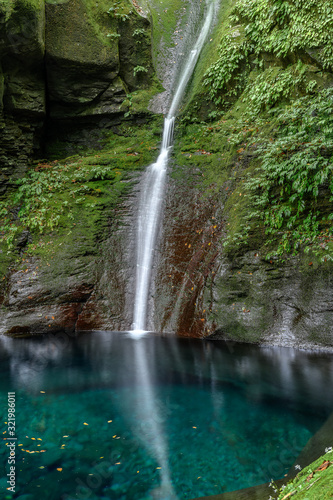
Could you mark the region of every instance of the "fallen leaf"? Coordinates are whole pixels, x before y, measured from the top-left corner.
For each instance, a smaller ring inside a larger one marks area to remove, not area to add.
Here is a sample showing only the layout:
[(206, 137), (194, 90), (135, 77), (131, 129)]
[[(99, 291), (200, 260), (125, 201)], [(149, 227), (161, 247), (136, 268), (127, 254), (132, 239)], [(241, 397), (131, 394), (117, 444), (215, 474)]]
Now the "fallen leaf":
[(315, 471), (315, 472), (319, 472), (327, 469), (331, 464), (331, 462), (327, 460), (323, 462)]

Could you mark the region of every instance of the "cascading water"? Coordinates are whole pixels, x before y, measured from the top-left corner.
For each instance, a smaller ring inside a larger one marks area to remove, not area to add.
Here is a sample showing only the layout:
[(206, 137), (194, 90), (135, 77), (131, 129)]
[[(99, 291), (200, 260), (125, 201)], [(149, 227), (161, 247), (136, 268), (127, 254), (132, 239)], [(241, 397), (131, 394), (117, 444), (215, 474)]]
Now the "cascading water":
[(174, 491), (170, 475), (167, 440), (163, 428), (163, 420), (159, 412), (157, 396), (153, 387), (149, 365), (149, 361), (144, 345), (140, 339), (146, 327), (147, 309), (153, 259), (163, 198), (169, 153), (173, 142), (173, 132), (176, 113), (182, 97), (212, 23), (215, 10), (215, 4), (214, 0), (210, 4), (201, 32), (188, 58), (175, 93), (167, 116), (164, 123), (163, 137), (161, 150), (157, 161), (149, 166), (145, 174), (144, 185), (141, 194), (138, 219), (137, 240), (137, 258), (136, 291), (134, 307), (134, 316), (132, 336), (136, 338), (134, 362), (138, 384), (138, 399), (140, 403), (140, 419), (150, 431), (146, 435), (145, 444), (159, 464), (161, 486), (155, 492), (153, 496), (164, 500), (176, 500), (177, 496)]
[(146, 329), (148, 298), (150, 286), (154, 249), (158, 232), (158, 225), (161, 213), (169, 153), (173, 143), (173, 132), (176, 113), (183, 95), (211, 26), (216, 8), (216, 4), (214, 0), (210, 2), (207, 0), (208, 10), (198, 38), (187, 60), (183, 70), (167, 116), (164, 123), (163, 137), (161, 150), (157, 161), (149, 166), (145, 174), (144, 185), (141, 195), (139, 206), (137, 237), (137, 256), (136, 289), (134, 305), (134, 311), (133, 330), (138, 332)]

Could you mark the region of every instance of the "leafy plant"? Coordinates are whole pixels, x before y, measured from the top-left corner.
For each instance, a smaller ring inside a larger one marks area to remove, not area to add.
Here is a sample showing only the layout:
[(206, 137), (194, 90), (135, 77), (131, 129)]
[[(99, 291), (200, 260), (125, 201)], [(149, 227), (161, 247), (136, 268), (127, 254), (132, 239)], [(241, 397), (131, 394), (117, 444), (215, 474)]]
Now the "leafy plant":
[(146, 67), (138, 65), (139, 66), (134, 67), (133, 72), (134, 76), (135, 76), (139, 73), (147, 73), (148, 71), (148, 69)]
[(145, 30), (142, 28), (137, 28), (139, 29), (135, 29), (132, 35), (135, 39), (135, 43), (140, 44), (142, 43), (144, 38), (145, 38), (147, 34)]
[(119, 39), (121, 35), (117, 33), (110, 33), (106, 35), (108, 36), (107, 37), (111, 39), (111, 40), (115, 40)]
[[(249, 53), (249, 47), (245, 39), (238, 41), (234, 35), (235, 29), (230, 28), (222, 40), (219, 49), (219, 59), (209, 67), (205, 74), (205, 78), (203, 84), (208, 87), (210, 96), (216, 104), (220, 104), (224, 100), (232, 95), (236, 95), (243, 86), (245, 71), (241, 73), (240, 70), (246, 61)], [(227, 85), (232, 82), (232, 85), (228, 90)], [(219, 93), (223, 88), (224, 94)]]
[(296, 65), (290, 66), (286, 69), (279, 67), (271, 67), (259, 74), (255, 81), (249, 83), (246, 93), (246, 99), (249, 104), (249, 110), (252, 115), (257, 115), (262, 111), (269, 109), (284, 99), (288, 99), (292, 93), (300, 93), (300, 88), (305, 80), (305, 74), (307, 66), (303, 64), (299, 61)]
[(132, 12), (127, 9), (124, 9), (124, 4), (120, 1), (114, 2), (114, 4), (112, 7), (111, 6), (107, 12), (110, 16), (116, 19), (123, 21), (125, 21), (129, 19)]
[(328, 0), (297, 0), (290, 2), (283, 0), (238, 0), (229, 19), (229, 28), (225, 29), (220, 43), (217, 60), (206, 71), (204, 83), (208, 90), (210, 96), (216, 104), (222, 103), (231, 95), (237, 95), (243, 87), (243, 77), (250, 65), (255, 65), (259, 68), (263, 68), (265, 64), (265, 55), (270, 54), (278, 58), (284, 58), (293, 53), (303, 50), (316, 59), (324, 69), (329, 70), (333, 68), (333, 4)]
[(291, 252), (296, 253), (302, 247), (307, 251), (312, 250), (327, 259), (329, 253), (323, 254), (323, 250), (329, 250), (329, 246), (333, 239), (333, 125), (333, 89), (328, 89), (318, 93), (315, 99), (308, 96), (298, 99), (281, 111), (274, 122), (275, 136), (260, 142), (256, 148), (260, 165), (256, 170), (256, 175), (248, 179), (246, 185), (253, 208), (246, 217), (247, 231), (243, 231), (243, 239), (247, 237), (249, 225), (257, 224), (258, 219), (263, 222), (266, 234), (270, 237), (266, 244), (274, 246), (269, 255), (281, 255)]

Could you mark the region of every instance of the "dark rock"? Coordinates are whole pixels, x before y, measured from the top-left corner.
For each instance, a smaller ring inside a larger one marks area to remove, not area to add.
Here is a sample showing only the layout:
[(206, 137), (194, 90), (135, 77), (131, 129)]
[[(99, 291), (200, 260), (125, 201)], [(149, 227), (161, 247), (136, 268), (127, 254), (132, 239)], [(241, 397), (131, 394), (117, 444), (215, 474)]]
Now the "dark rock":
[[(148, 86), (153, 74), (150, 29), (149, 22), (133, 10), (127, 22), (111, 19), (107, 12), (91, 9), (90, 4), (82, 0), (45, 2), (41, 0), (5, 0), (0, 7), (0, 128), (1, 138), (0, 161), (0, 196), (22, 176), (28, 167), (31, 159), (45, 148), (44, 137), (54, 140), (65, 126), (73, 132), (81, 119), (87, 128), (99, 130), (105, 126), (97, 120), (108, 118), (110, 126), (118, 124), (126, 109), (121, 107), (129, 88), (134, 90)], [(132, 32), (137, 29), (145, 31), (146, 35), (141, 44), (136, 44)], [(123, 38), (118, 48), (118, 40), (107, 36), (111, 32), (120, 31)], [(148, 72), (133, 75), (136, 64), (146, 68)], [(78, 140), (86, 147), (91, 147), (88, 134)], [(67, 140), (77, 140), (69, 134)]]
[(282, 264), (266, 261), (255, 249), (237, 257), (226, 256), (222, 245), (224, 228), (223, 206), (220, 199), (202, 199), (200, 189), (195, 186), (195, 175), (184, 169), (183, 174), (171, 182), (167, 196), (159, 263), (155, 273), (154, 320), (152, 324), (158, 331), (173, 331), (182, 336), (196, 336), (245, 342), (305, 348), (330, 348), (333, 344), (333, 307), (332, 264), (316, 262), (309, 266), (309, 259), (306, 255), (294, 257)]
[(22, 232), (16, 242), (16, 246), (22, 248), (32, 241), (31, 233), (27, 230), (23, 231)]
[(89, 21), (88, 14), (84, 3), (79, 0), (72, 1), (60, 4), (47, 4), (46, 9), (46, 65), (51, 117), (59, 104), (68, 106), (67, 115), (75, 115), (76, 107), (83, 108), (94, 101), (99, 102), (99, 98), (110, 86), (112, 81), (117, 77), (119, 70), (119, 61), (117, 43), (110, 43), (106, 37), (104, 44)]

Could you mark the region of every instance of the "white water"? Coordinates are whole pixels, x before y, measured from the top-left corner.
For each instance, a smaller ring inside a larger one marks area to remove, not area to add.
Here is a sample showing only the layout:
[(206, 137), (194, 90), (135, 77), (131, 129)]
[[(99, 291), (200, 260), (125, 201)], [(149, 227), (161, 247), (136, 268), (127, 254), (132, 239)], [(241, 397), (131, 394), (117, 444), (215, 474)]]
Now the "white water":
[(137, 237), (137, 257), (136, 290), (134, 309), (133, 331), (129, 332), (131, 336), (136, 338), (134, 362), (137, 374), (138, 386), (138, 397), (140, 401), (140, 419), (150, 431), (145, 433), (145, 444), (156, 459), (160, 467), (161, 486), (155, 490), (153, 497), (163, 500), (176, 500), (177, 497), (173, 489), (169, 467), (167, 439), (163, 427), (163, 419), (156, 402), (158, 400), (153, 387), (149, 365), (149, 358), (144, 345), (140, 339), (144, 335), (146, 327), (148, 302), (153, 260), (163, 199), (169, 155), (173, 142), (173, 132), (176, 113), (184, 92), (212, 23), (215, 9), (214, 0), (209, 7), (205, 21), (195, 45), (188, 58), (172, 101), (167, 117), (165, 118), (161, 151), (156, 162), (149, 166), (145, 174), (139, 206)]
[(141, 195), (139, 206), (137, 237), (137, 256), (136, 289), (134, 308), (133, 330), (139, 334), (145, 331), (146, 327), (148, 302), (153, 259), (163, 199), (169, 153), (173, 143), (173, 133), (175, 116), (187, 85), (195, 67), (196, 63), (213, 21), (216, 6), (214, 0), (209, 5), (204, 23), (197, 40), (187, 60), (178, 84), (167, 116), (164, 123), (163, 137), (161, 150), (157, 161), (149, 166), (145, 174), (144, 185)]
[(155, 491), (154, 497), (163, 500), (177, 500), (172, 484), (169, 467), (168, 452), (163, 425), (164, 420), (163, 416), (160, 412), (161, 405), (155, 392), (151, 378), (150, 365), (147, 358), (146, 347), (142, 341), (135, 342), (135, 365), (137, 376), (139, 382), (138, 391), (138, 395), (140, 402), (139, 408), (140, 408), (139, 416), (141, 422), (144, 422), (144, 431), (141, 437), (145, 445), (155, 458), (161, 468), (159, 472), (161, 480), (161, 484)]

